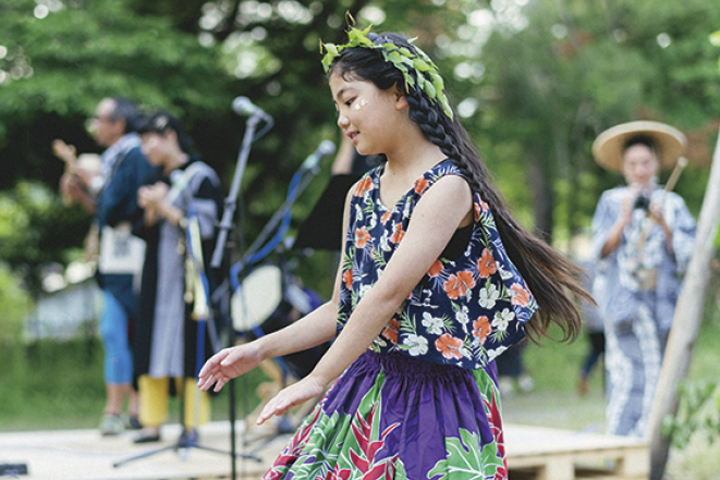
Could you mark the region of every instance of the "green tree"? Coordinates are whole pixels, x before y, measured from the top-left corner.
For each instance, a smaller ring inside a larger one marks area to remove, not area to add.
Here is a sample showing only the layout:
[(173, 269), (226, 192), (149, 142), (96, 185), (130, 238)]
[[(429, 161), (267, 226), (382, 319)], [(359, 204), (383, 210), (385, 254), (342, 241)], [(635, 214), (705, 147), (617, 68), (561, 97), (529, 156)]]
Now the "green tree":
[[(493, 2), (494, 30), (481, 55), (489, 77), (481, 89), (492, 88), (493, 96), (482, 111), (484, 125), (493, 141), (492, 150), (497, 162), (510, 165), (527, 175), (527, 180), (515, 183), (521, 188), (530, 188), (536, 229), (550, 234), (559, 223), (570, 234), (587, 224), (600, 191), (619, 182), (619, 177), (599, 169), (592, 160), (589, 147), (598, 133), (614, 124), (642, 118), (662, 121), (681, 127), (692, 140), (687, 156), (698, 163), (708, 160), (709, 127), (717, 116), (720, 98), (707, 37), (719, 20), (720, 12), (706, 0), (694, 0), (677, 4), (651, 0), (646, 2), (619, 1), (608, 3), (589, 2), (584, 0), (553, 2), (539, 0), (512, 11), (512, 2)], [(706, 176), (702, 171), (690, 169), (679, 188), (694, 211), (698, 211)]]

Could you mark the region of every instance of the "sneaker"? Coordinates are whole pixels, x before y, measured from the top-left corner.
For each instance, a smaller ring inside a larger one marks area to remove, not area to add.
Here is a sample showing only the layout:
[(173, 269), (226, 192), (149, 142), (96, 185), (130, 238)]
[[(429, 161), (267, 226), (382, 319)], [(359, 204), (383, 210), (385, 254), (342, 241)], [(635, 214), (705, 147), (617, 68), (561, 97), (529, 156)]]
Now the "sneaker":
[(124, 424), (122, 418), (118, 415), (105, 413), (102, 417), (99, 427), (99, 430), (102, 436), (112, 436), (121, 434), (124, 430)]

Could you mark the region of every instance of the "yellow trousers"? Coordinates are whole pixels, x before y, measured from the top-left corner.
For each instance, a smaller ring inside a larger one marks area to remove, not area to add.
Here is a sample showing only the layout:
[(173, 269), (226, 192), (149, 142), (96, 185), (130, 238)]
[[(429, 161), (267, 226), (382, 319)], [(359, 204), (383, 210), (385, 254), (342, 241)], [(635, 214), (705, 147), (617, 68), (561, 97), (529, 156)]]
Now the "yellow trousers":
[[(139, 419), (142, 426), (157, 428), (167, 421), (168, 413), (170, 377), (155, 378), (148, 375), (141, 375), (138, 381), (139, 403)], [(208, 394), (199, 390), (194, 379), (186, 378), (173, 378), (177, 392), (184, 395), (184, 402), (183, 423), (185, 428), (190, 430), (209, 421), (210, 417), (210, 399)], [(196, 401), (199, 405), (196, 413), (195, 409)]]

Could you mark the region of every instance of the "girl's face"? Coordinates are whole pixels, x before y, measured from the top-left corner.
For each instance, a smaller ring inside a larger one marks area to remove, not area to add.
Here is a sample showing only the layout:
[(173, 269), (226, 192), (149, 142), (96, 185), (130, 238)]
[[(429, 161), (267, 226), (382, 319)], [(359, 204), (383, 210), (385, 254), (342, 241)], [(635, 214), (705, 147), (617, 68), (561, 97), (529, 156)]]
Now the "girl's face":
[(658, 171), (658, 162), (652, 150), (646, 146), (641, 144), (637, 144), (630, 147), (624, 152), (623, 159), (623, 170), (626, 180), (629, 185), (636, 185), (642, 187), (646, 187), (650, 186)]
[(142, 152), (148, 160), (153, 166), (165, 166), (170, 157), (172, 140), (170, 137), (169, 132), (164, 135), (154, 132), (148, 132), (141, 135), (142, 141)]
[(399, 112), (407, 105), (403, 96), (393, 89), (383, 90), (378, 88), (371, 82), (358, 79), (348, 76), (347, 81), (339, 75), (334, 73), (330, 77), (329, 82), (336, 108), (338, 112), (338, 125), (348, 137), (359, 153), (364, 155), (384, 153), (388, 155), (393, 148)]

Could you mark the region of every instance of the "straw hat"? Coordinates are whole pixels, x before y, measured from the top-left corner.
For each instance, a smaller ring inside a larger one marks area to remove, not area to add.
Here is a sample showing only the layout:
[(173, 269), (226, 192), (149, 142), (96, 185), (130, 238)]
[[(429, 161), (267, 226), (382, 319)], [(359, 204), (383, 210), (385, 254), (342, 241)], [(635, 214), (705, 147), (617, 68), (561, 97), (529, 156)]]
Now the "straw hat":
[(598, 164), (608, 169), (623, 172), (623, 151), (628, 141), (637, 136), (649, 137), (654, 142), (659, 163), (660, 169), (672, 168), (682, 154), (686, 144), (686, 137), (682, 132), (668, 125), (651, 121), (635, 121), (614, 126), (600, 134), (594, 142), (592, 148), (593, 154)]

